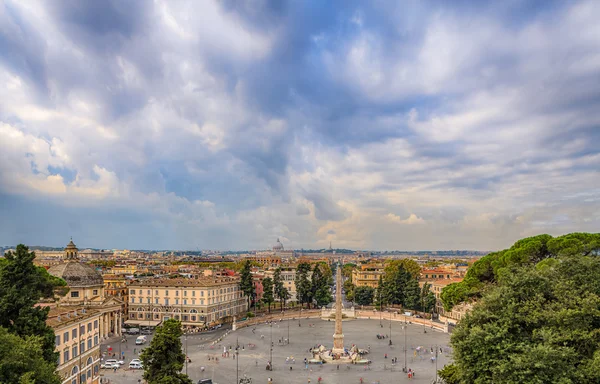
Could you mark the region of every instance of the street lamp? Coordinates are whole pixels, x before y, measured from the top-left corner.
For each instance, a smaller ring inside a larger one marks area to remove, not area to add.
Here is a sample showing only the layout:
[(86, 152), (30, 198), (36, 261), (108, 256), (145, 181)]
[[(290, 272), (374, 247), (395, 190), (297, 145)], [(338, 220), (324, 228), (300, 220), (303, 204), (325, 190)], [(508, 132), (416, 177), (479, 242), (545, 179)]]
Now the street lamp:
[(270, 359), (269, 363), (270, 367), (270, 371), (274, 370), (273, 369), (272, 353), (273, 351), (272, 333), (272, 322), (271, 320), (270, 327)]
[(405, 319), (404, 330), (404, 372), (408, 371), (407, 370), (407, 346), (406, 331), (407, 325)]
[(236, 348), (235, 352), (236, 358), (236, 384), (240, 382), (239, 379), (239, 337), (236, 337)]

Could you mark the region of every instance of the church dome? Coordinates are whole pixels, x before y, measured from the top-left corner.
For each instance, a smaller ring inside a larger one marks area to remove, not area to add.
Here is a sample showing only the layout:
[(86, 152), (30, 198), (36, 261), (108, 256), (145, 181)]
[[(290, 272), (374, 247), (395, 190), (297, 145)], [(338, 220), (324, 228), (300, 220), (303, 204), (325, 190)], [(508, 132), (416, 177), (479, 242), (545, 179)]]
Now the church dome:
[(276, 243), (273, 247), (273, 251), (283, 251), (284, 249), (283, 245), (278, 238)]
[(53, 266), (48, 271), (48, 273), (54, 276), (59, 277), (66, 281), (67, 285), (72, 288), (79, 287), (85, 287), (102, 286), (104, 283), (103, 279), (100, 273), (90, 266), (76, 261), (66, 261), (68, 262)]
[(66, 281), (67, 285), (72, 288), (79, 287), (89, 287), (102, 286), (104, 282), (101, 274), (92, 267), (86, 264), (80, 263), (78, 259), (78, 250), (71, 238), (71, 240), (65, 249), (65, 262), (58, 265), (53, 266), (49, 268), (48, 273), (54, 276), (59, 277)]

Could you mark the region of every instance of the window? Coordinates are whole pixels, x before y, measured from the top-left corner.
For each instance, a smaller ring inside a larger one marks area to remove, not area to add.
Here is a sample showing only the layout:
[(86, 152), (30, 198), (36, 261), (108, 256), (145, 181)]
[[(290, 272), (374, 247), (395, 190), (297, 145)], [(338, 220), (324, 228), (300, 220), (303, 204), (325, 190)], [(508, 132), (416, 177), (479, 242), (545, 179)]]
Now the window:
[(80, 326), (80, 336), (84, 334), (85, 334), (85, 325), (81, 325), (83, 326)]
[(184, 299), (183, 302), (184, 305), (187, 305), (187, 299)]
[(83, 354), (85, 351), (85, 341), (82, 341), (80, 344), (80, 352)]
[(64, 351), (63, 356), (63, 363), (66, 363), (70, 358), (69, 354), (69, 350), (68, 349)]
[(168, 296), (169, 295), (169, 291), (167, 290), (165, 290), (165, 296)]
[(78, 298), (79, 296), (79, 291), (71, 291), (71, 297), (74, 298)]
[(165, 300), (165, 305), (169, 305), (169, 299), (167, 298), (163, 299)]
[(183, 291), (183, 295), (186, 296), (187, 296), (187, 291)]
[(92, 324), (91, 322), (87, 324), (87, 331), (90, 332), (92, 331)]
[(188, 316), (187, 315), (183, 315), (182, 319), (184, 320), (182, 321), (188, 321)]
[(88, 350), (92, 348), (93, 344), (92, 339), (90, 338), (88, 338), (87, 343), (87, 348)]
[(60, 344), (60, 335), (56, 335), (55, 338), (55, 346), (59, 346)]
[(135, 289), (132, 289), (131, 291), (131, 295), (135, 295), (136, 293)]
[(94, 290), (93, 291), (93, 295), (96, 296), (98, 295), (98, 290), (96, 289)]
[(155, 290), (155, 295), (158, 295), (158, 290)]
[(196, 303), (196, 299), (192, 299), (192, 305), (195, 305)]
[(147, 295), (151, 295), (151, 291), (149, 290), (147, 290)]
[(72, 347), (72, 355), (74, 359), (78, 354), (78, 349), (77, 345), (76, 345)]
[(90, 378), (92, 377), (92, 372), (91, 368), (87, 370), (87, 377)]
[(195, 294), (196, 291), (192, 291), (192, 295), (194, 298)]
[(94, 336), (94, 344), (95, 346), (98, 345), (98, 335)]
[(191, 317), (191, 321), (196, 321), (196, 316), (192, 315)]
[(175, 291), (175, 296), (179, 296), (179, 291)]
[(95, 320), (94, 323), (94, 329), (97, 329), (98, 327), (98, 320)]
[(69, 332), (65, 332), (63, 335), (63, 342), (65, 342), (65, 343), (69, 341)]
[(135, 298), (133, 297), (131, 297), (131, 303), (135, 303)]
[(200, 301), (200, 305), (204, 305), (204, 299), (201, 299)]
[(176, 298), (175, 301), (175, 305), (178, 305), (179, 303), (179, 299)]
[(204, 297), (204, 291), (200, 291), (201, 297)]
[(155, 304), (159, 304), (159, 299), (157, 298), (155, 298)]
[(72, 330), (72, 339), (78, 338), (77, 337), (77, 328), (76, 328)]
[(143, 301), (143, 300), (140, 296), (139, 301), (140, 305)]
[(147, 304), (150, 304), (150, 300), (151, 300), (148, 296), (147, 300)]

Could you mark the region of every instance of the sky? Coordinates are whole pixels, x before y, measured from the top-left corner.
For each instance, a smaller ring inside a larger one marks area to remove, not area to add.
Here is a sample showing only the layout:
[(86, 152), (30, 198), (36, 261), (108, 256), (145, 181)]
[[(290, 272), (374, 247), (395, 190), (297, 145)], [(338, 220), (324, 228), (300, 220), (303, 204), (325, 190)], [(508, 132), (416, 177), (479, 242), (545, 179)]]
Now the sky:
[(78, 247), (144, 249), (267, 249), (279, 238), (286, 248), (343, 248), (379, 250), (504, 249), (520, 238), (543, 233), (598, 232), (600, 220), (600, 1), (326, 1), (177, 1), (37, 1), (0, 0), (0, 244), (65, 246), (71, 236)]

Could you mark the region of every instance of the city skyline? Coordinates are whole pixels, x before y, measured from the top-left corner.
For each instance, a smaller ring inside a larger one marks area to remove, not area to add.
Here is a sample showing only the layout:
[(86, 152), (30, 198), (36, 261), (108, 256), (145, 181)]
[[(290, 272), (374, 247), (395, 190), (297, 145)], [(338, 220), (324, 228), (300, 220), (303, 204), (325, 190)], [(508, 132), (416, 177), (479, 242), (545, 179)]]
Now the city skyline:
[(351, 249), (394, 250), (505, 249), (521, 238), (543, 233), (597, 232), (600, 225), (600, 92), (599, 2), (503, 2), (484, 4), (411, 1), (367, 3), (350, 1), (281, 3), (261, 2), (83, 2), (5, 1), (0, 8), (0, 244), (64, 246), (71, 235), (83, 247), (130, 249), (263, 249), (279, 238), (289, 249), (338, 247)]

